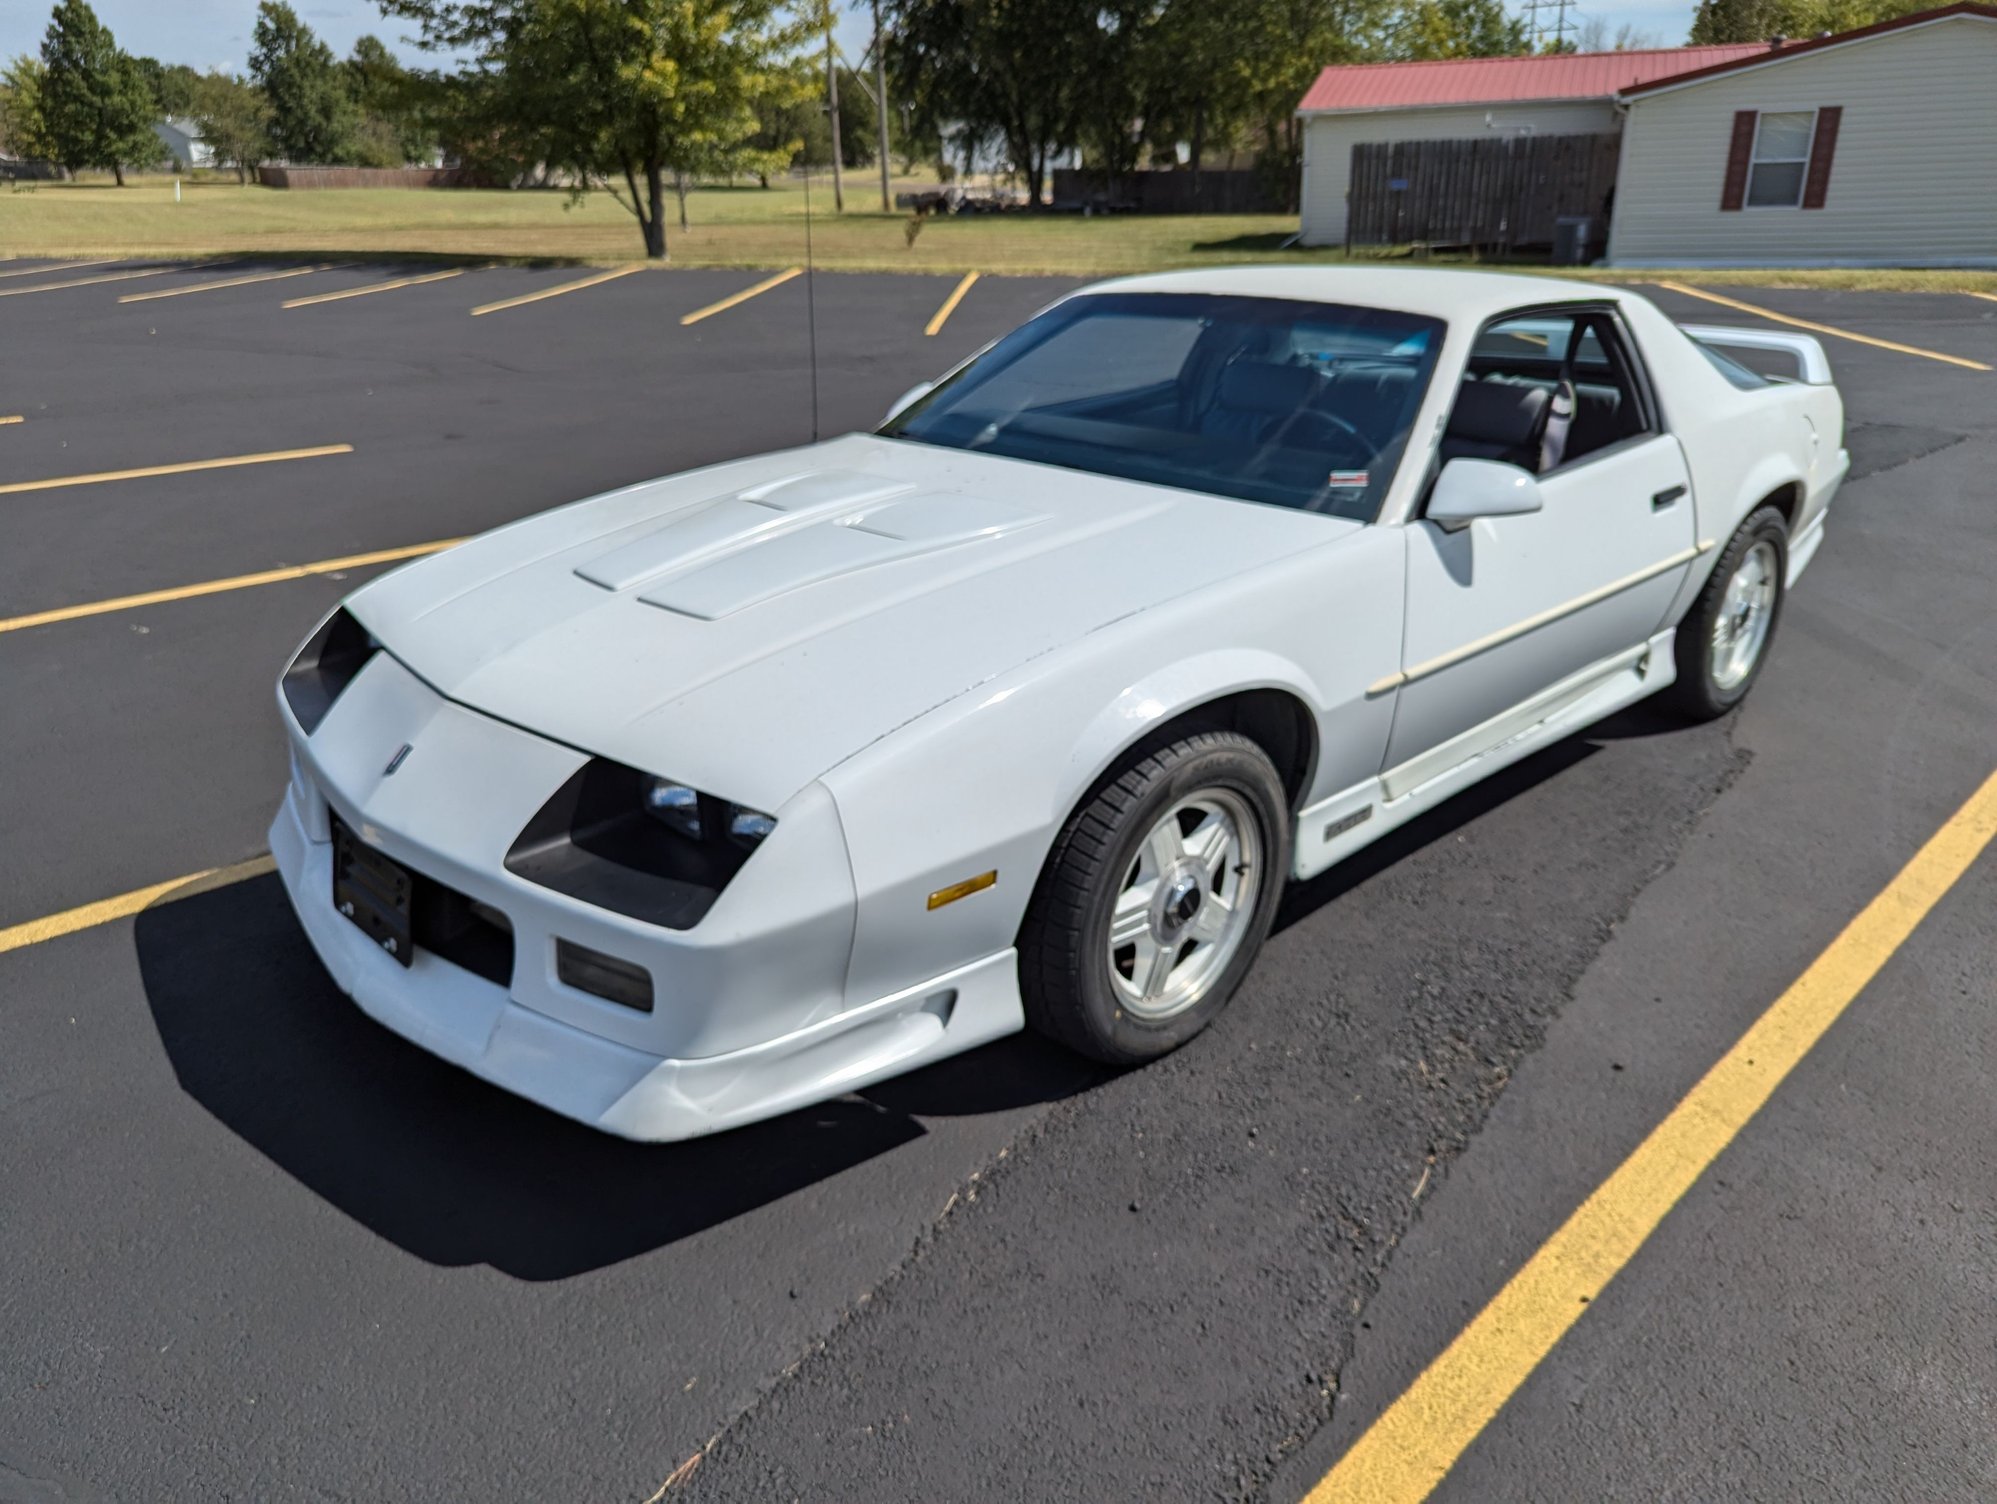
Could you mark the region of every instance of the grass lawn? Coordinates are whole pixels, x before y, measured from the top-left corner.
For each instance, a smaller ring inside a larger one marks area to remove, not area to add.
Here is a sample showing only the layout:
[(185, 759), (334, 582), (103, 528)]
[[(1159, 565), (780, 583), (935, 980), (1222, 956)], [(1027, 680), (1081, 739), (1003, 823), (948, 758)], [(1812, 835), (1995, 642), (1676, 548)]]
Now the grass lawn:
[[(179, 204), (167, 177), (145, 177), (120, 190), (109, 181), (19, 184), (0, 192), (0, 256), (395, 255), (625, 263), (643, 254), (635, 219), (607, 193), (593, 193), (572, 204), (564, 192), (394, 189), (278, 190), (219, 181), (184, 182)], [(928, 218), (910, 240), (911, 216), (878, 210), (878, 180), (865, 173), (847, 174), (847, 213), (833, 214), (829, 180), (814, 180), (813, 252), (820, 268), (872, 271), (1094, 275), (1247, 262), (1334, 264), (1346, 259), (1336, 250), (1282, 250), (1280, 242), (1297, 228), (1293, 215), (1180, 216), (974, 215)], [(771, 188), (706, 188), (689, 196), (689, 231), (669, 221), (668, 248), (674, 265), (782, 267), (804, 259), (804, 193), (795, 181)], [(1698, 282), (1921, 291), (1997, 291), (1997, 272), (1828, 270), (1702, 270), (1684, 274)], [(1645, 271), (1646, 281), (1671, 277), (1669, 272)]]

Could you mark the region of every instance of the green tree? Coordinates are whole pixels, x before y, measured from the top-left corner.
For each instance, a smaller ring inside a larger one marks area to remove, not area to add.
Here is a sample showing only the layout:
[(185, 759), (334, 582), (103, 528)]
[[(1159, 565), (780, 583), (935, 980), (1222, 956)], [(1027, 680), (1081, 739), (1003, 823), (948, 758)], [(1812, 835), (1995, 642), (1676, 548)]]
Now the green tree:
[(1082, 148), (1085, 163), (1111, 184), (1139, 166), (1146, 138), (1145, 126), (1153, 82), (1159, 71), (1156, 7), (1133, 0), (1110, 0), (1102, 6), (1088, 52), (1077, 60), (1091, 82), (1078, 101), (1075, 144)]
[(424, 118), (423, 85), (376, 36), (366, 35), (359, 38), (343, 66), (351, 95), (360, 114), (357, 159), (364, 165), (396, 166), (430, 160), (436, 148), (435, 132)]
[(1765, 41), (1779, 35), (1799, 40), (1826, 32), (1843, 32), (1932, 8), (1933, 0), (1702, 0), (1695, 11), (1690, 39), (1693, 44)]
[(1151, 152), (1175, 161), (1183, 147), (1190, 167), (1197, 172), (1211, 151), (1254, 151), (1262, 170), (1294, 197), (1301, 139), (1293, 111), (1322, 66), (1391, 59), (1401, 16), (1395, 0), (1261, 0), (1249, 7), (1232, 0), (1166, 0), (1141, 49), (1145, 137)]
[(246, 81), (218, 70), (196, 80), (190, 113), (219, 164), (235, 167), (239, 183), (246, 182), (249, 174), (269, 152), (270, 109), (262, 94)]
[(1695, 11), (1689, 39), (1692, 46), (1759, 41), (1787, 32), (1797, 8), (1794, 0), (1701, 0)]
[(55, 161), (56, 151), (44, 127), (42, 100), (45, 71), (39, 57), (24, 54), (14, 59), (0, 74), (0, 150), (19, 158), (41, 161)]
[(744, 148), (758, 127), (754, 106), (775, 79), (790, 73), (807, 30), (787, 14), (781, 0), (383, 0), (385, 11), (420, 24), (425, 46), (471, 51), (491, 86), (484, 103), (516, 138), (534, 143), (540, 160), (570, 175), (577, 191), (602, 183), (634, 214), (649, 257), (665, 258), (668, 178), (708, 171)]
[(273, 152), (291, 162), (305, 164), (340, 162), (349, 154), (359, 119), (346, 76), (331, 51), (283, 0), (261, 0), (252, 36), (250, 73), (269, 103)]
[(1089, 95), (1103, 85), (1082, 62), (1098, 50), (1100, 5), (1083, 0), (888, 0), (888, 68), (924, 126), (1002, 142), (1013, 166), (1025, 175), (1030, 204), (1043, 205), (1049, 157), (1077, 144)]
[[(841, 64), (836, 71), (841, 127), (842, 166), (849, 168), (866, 167), (875, 161), (878, 142), (877, 113), (871, 91), (871, 80), (865, 80), (851, 67)], [(820, 99), (814, 95), (813, 108), (819, 107)]]
[(1504, 56), (1527, 53), (1530, 49), (1525, 25), (1506, 11), (1503, 0), (1416, 0), (1399, 16), (1392, 46), (1397, 57), (1416, 60)]
[[(1190, 169), (1199, 172), (1211, 146), (1218, 142), (1231, 145), (1242, 129), (1250, 109), (1251, 49), (1256, 41), (1252, 13), (1244, 13), (1228, 0), (1168, 0), (1150, 31), (1144, 54), (1144, 123), (1147, 142), (1176, 161), (1178, 144), (1185, 143)], [(1187, 59), (1198, 59), (1197, 66), (1187, 66)]]
[(758, 124), (745, 143), (748, 152), (761, 154), (770, 165), (757, 174), (767, 188), (769, 173), (786, 171), (799, 164), (814, 167), (829, 165), (831, 153), (829, 124), (815, 75), (810, 81), (794, 77), (776, 79), (772, 86), (761, 91), (751, 104)]
[(152, 57), (136, 56), (132, 59), (153, 98), (159, 117), (185, 117), (191, 115), (195, 95), (201, 76), (196, 70), (184, 64), (167, 65)]
[(456, 73), (424, 72), (411, 74), (418, 113), (444, 155), (474, 180), (500, 186), (519, 186), (547, 161), (537, 133), (509, 113), (500, 76), (487, 70), (469, 70)]
[(165, 153), (152, 127), (157, 112), (153, 95), (136, 63), (117, 48), (115, 40), (84, 0), (61, 0), (54, 10), (40, 51), (44, 71), (39, 109), (43, 133), (55, 159), (71, 171), (86, 168), (111, 168), (122, 187), (126, 165), (152, 165)]

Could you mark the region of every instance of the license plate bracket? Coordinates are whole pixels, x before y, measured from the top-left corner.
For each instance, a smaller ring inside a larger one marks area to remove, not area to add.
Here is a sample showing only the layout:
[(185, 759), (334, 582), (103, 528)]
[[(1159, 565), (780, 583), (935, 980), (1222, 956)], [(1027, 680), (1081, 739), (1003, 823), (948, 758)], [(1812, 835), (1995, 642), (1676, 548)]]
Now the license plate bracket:
[(413, 963), (413, 875), (384, 854), (361, 841), (342, 822), (334, 821), (332, 898), (335, 908), (406, 969)]

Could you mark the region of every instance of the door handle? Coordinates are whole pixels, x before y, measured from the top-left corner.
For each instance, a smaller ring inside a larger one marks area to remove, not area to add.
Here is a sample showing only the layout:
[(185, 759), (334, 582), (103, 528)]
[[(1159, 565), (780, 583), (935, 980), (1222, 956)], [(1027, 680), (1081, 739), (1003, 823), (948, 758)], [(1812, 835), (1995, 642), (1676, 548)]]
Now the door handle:
[(1653, 494), (1651, 505), (1654, 511), (1662, 510), (1671, 506), (1687, 494), (1687, 486), (1679, 484)]

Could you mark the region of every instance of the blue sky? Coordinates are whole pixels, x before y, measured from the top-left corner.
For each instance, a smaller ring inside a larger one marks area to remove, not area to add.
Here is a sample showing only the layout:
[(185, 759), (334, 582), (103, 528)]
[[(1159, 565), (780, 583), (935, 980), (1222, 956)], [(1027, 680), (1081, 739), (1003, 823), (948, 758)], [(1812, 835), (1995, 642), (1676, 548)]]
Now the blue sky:
[[(218, 66), (241, 72), (246, 67), (256, 0), (93, 0), (94, 9), (127, 51), (205, 69)], [(408, 62), (422, 57), (418, 49), (404, 40), (407, 23), (385, 19), (372, 0), (292, 0), (295, 10), (342, 56), (360, 35), (374, 33)], [(1578, 9), (1581, 16), (1602, 19), (1612, 29), (1629, 22), (1665, 46), (1683, 42), (1690, 23), (1692, 3), (1659, 4), (1652, 0), (1594, 0)], [(0, 0), (0, 59), (37, 50), (49, 16), (47, 0)], [(861, 11), (849, 9), (840, 29), (841, 46), (855, 57), (867, 45), (868, 25)]]
[[(126, 51), (204, 70), (219, 66), (239, 73), (246, 69), (257, 0), (91, 0), (92, 8)], [(305, 22), (342, 57), (362, 34), (375, 34), (406, 62), (419, 63), (427, 57), (407, 38), (416, 30), (410, 23), (384, 17), (373, 0), (289, 0)], [(0, 59), (39, 50), (53, 0), (0, 0)], [(839, 32), (841, 47), (856, 56), (867, 46), (870, 24), (858, 11), (844, 17)]]

